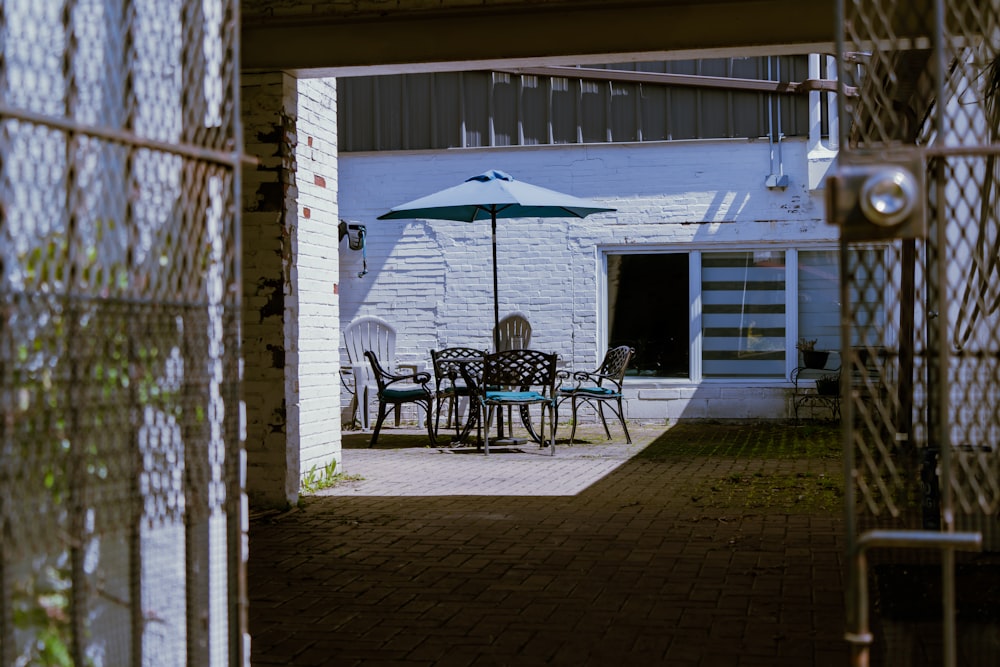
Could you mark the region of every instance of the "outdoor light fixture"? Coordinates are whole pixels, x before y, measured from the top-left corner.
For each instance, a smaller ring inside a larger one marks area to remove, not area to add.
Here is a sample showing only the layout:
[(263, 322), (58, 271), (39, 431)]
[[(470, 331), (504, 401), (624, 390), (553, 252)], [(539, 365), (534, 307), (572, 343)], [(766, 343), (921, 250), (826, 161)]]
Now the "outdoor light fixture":
[(859, 200), (859, 205), (866, 218), (876, 225), (883, 227), (894, 227), (911, 215), (915, 206), (919, 189), (913, 176), (908, 170), (898, 167), (889, 167), (870, 176), (863, 183)]
[(852, 241), (900, 238), (925, 238), (927, 234), (924, 177), (926, 167), (920, 153), (910, 152), (901, 154), (841, 155), (842, 164), (827, 180), (827, 205), (829, 221), (841, 226), (843, 237)]
[(367, 232), (366, 227), (360, 224), (351, 223), (341, 220), (338, 225), (339, 235), (339, 240), (341, 240), (346, 236), (348, 239), (348, 247), (352, 250), (361, 250), (363, 267), (361, 272), (358, 273), (359, 279), (368, 273), (367, 267), (366, 246), (365, 240)]

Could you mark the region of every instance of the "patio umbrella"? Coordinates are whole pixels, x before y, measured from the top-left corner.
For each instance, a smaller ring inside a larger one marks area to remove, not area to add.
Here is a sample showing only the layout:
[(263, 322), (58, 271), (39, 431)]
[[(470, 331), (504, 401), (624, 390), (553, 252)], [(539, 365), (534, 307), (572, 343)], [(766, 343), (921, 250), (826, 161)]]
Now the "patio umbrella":
[(539, 218), (568, 217), (583, 218), (594, 213), (616, 211), (593, 201), (576, 197), (516, 180), (506, 173), (498, 170), (492, 170), (468, 179), (460, 184), (395, 207), (377, 218), (381, 220), (394, 219), (433, 219), (471, 222), (490, 219), (492, 227), (493, 290), (494, 310), (494, 350), (499, 349), (498, 330), (499, 320), (496, 229), (497, 218)]

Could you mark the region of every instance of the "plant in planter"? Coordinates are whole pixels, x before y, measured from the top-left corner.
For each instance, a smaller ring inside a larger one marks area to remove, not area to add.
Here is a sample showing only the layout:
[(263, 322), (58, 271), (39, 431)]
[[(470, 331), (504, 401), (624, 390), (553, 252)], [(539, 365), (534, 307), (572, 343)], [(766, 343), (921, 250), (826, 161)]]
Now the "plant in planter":
[(816, 385), (817, 395), (834, 396), (838, 394), (840, 389), (840, 374), (829, 374), (818, 378), (816, 381)]
[(810, 339), (800, 338), (796, 346), (802, 353), (804, 367), (820, 369), (825, 368), (830, 352), (814, 349), (818, 339)]

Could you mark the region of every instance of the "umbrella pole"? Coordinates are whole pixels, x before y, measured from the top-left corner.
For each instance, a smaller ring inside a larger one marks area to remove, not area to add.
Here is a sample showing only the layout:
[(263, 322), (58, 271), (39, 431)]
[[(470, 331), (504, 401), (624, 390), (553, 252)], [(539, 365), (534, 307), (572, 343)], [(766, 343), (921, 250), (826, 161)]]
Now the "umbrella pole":
[[(498, 287), (497, 250), (496, 227), (496, 209), (494, 206), (491, 210), (492, 244), (493, 295), (494, 307), (494, 326), (493, 330), (494, 348), (494, 352), (499, 352), (499, 320)], [(504, 439), (504, 423), (502, 410), (499, 410), (497, 422), (497, 433), (498, 439)]]
[(493, 331), (494, 347), (495, 352), (499, 352), (499, 317), (498, 294), (497, 254), (496, 221), (496, 212), (494, 208), (491, 212), (492, 232), (492, 263), (493, 275), (494, 327)]

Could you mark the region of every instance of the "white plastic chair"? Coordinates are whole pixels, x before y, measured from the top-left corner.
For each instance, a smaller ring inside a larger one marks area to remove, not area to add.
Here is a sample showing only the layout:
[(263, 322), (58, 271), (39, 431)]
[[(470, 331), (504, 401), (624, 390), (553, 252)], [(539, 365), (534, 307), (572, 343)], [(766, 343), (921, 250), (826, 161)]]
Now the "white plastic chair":
[(498, 322), (499, 341), (499, 351), (505, 351), (515, 349), (526, 349), (530, 348), (531, 332), (531, 325), (523, 314), (517, 312), (507, 315)]
[[(373, 371), (365, 356), (365, 351), (372, 351), (391, 372), (395, 370), (396, 329), (385, 321), (375, 316), (364, 316), (353, 321), (343, 331), (343, 338), (347, 361), (342, 368), (348, 390), (354, 392), (348, 409), (352, 423), (360, 407), (362, 430), (371, 430), (370, 411), (371, 400), (377, 395), (378, 387)], [(400, 414), (397, 407), (396, 422), (398, 426)]]

